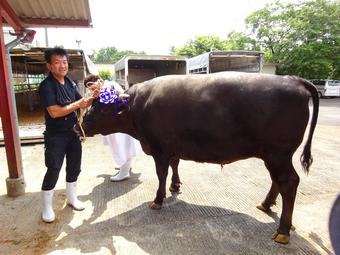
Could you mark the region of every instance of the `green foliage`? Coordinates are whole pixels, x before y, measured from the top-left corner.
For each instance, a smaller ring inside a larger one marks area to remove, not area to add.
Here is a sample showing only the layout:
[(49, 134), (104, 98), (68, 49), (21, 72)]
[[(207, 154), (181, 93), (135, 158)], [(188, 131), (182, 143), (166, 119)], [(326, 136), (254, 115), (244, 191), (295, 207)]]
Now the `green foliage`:
[(104, 80), (113, 80), (114, 76), (113, 78), (113, 72), (112, 72), (108, 69), (102, 69), (98, 71), (99, 76)]
[(226, 49), (229, 50), (250, 50), (248, 51), (256, 50), (260, 50), (260, 47), (256, 45), (256, 40), (251, 38), (244, 33), (243, 32), (239, 32), (231, 31), (233, 32), (229, 33), (226, 41)]
[(101, 48), (98, 53), (95, 53), (95, 62), (98, 63), (114, 63), (114, 57), (117, 53), (118, 52), (116, 48), (114, 47), (108, 47), (104, 48)]
[(94, 52), (95, 57), (94, 58), (94, 62), (97, 63), (114, 63), (116, 62), (124, 56), (126, 55), (139, 54), (145, 54), (145, 52), (144, 51), (137, 53), (139, 52), (130, 51), (132, 50), (119, 51), (114, 47), (105, 47), (107, 48), (102, 48), (98, 51), (100, 52)]
[(190, 40), (182, 47), (177, 48), (173, 47), (171, 49), (171, 54), (175, 55), (191, 57), (199, 55), (203, 53), (208, 52), (212, 50), (223, 50), (225, 47), (225, 42), (218, 37), (216, 36), (196, 36), (194, 40)]
[(256, 45), (256, 41), (245, 34), (241, 32), (236, 32), (232, 31), (228, 36), (226, 40), (221, 39), (217, 36), (198, 36), (193, 40), (189, 40), (184, 46), (177, 48), (171, 47), (170, 51), (172, 55), (178, 55), (182, 56), (193, 57), (210, 51), (237, 50), (257, 50), (260, 48)]
[(340, 4), (338, 1), (322, 0), (309, 0), (294, 4), (284, 4), (278, 1), (268, 5), (264, 8), (253, 13), (247, 17), (246, 22), (248, 28), (258, 44), (264, 50), (267, 61), (279, 64), (278, 74), (285, 74), (296, 75), (310, 79), (313, 78), (340, 78), (340, 28), (339, 24), (340, 10)]

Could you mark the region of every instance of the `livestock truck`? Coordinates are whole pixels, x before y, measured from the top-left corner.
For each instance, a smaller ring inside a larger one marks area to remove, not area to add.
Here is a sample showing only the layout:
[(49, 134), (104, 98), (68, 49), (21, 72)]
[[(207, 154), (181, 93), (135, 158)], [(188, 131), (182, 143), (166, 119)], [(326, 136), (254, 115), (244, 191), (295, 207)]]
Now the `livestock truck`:
[(134, 84), (141, 82), (160, 76), (174, 74), (186, 74), (187, 71), (186, 60), (188, 60), (184, 57), (175, 56), (155, 55), (129, 55), (125, 56), (115, 63), (114, 67), (115, 69), (115, 79), (123, 88), (127, 89)]
[(252, 72), (256, 73), (261, 72), (263, 64), (263, 53), (258, 51), (253, 51), (233, 50), (231, 51), (211, 51), (191, 58), (187, 60), (187, 72), (190, 74), (199, 74), (214, 73), (224, 71), (231, 71)]

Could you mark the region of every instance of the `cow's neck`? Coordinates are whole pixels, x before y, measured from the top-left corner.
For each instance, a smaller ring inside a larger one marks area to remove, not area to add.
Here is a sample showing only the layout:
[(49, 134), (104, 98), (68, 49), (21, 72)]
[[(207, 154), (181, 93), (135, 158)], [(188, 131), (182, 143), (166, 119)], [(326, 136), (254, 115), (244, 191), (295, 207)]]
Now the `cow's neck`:
[[(131, 109), (130, 110), (123, 114), (123, 116), (121, 116), (121, 121), (119, 121), (119, 128), (118, 126), (119, 131), (127, 134), (133, 137), (138, 140), (139, 140), (139, 135), (138, 137), (137, 132), (135, 127), (135, 123), (134, 123), (132, 114)], [(126, 93), (130, 95), (129, 100), (129, 105), (131, 106), (135, 96), (135, 89), (129, 89)]]

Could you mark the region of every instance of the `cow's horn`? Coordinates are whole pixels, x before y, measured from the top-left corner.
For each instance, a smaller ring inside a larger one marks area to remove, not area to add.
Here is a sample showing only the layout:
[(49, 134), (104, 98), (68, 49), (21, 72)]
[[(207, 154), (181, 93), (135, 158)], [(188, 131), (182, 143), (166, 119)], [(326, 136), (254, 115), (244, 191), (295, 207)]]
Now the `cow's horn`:
[(127, 99), (131, 96), (130, 95), (122, 93), (122, 94), (119, 95), (119, 100), (122, 100)]

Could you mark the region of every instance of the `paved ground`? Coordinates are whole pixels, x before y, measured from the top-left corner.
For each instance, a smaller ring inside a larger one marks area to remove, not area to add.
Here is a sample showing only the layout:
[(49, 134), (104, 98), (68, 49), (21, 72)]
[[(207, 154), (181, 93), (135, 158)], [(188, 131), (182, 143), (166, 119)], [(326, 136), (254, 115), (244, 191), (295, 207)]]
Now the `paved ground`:
[(163, 210), (153, 211), (147, 207), (153, 199), (158, 185), (153, 161), (151, 157), (141, 154), (136, 160), (132, 178), (122, 183), (111, 183), (108, 178), (116, 171), (108, 148), (102, 145), (101, 136), (90, 139), (84, 144), (83, 167), (79, 182), (80, 199), (86, 203), (86, 209), (81, 212), (75, 212), (65, 205), (65, 174), (63, 169), (56, 189), (55, 200), (56, 221), (51, 224), (41, 223), (40, 185), (45, 171), (43, 160), (43, 144), (23, 145), (22, 151), (25, 179), (27, 183), (26, 194), (14, 199), (6, 196), (5, 180), (8, 174), (4, 147), (0, 147), (0, 254), (187, 254), (333, 254), (328, 233), (328, 220), (330, 208), (340, 189), (340, 165), (339, 160), (340, 138), (340, 99), (322, 101), (320, 112), (320, 121), (314, 137), (312, 151), (314, 159), (309, 176), (304, 175), (298, 160), (302, 148), (295, 154), (294, 164), (301, 179), (297, 196), (293, 220), (297, 231), (291, 233), (291, 242), (287, 245), (276, 244), (271, 239), (271, 235), (277, 228), (281, 211), (281, 200), (271, 214), (266, 214), (256, 209), (256, 205), (263, 200), (270, 186), (270, 177), (261, 160), (250, 159), (227, 165), (222, 169), (218, 165), (181, 161), (179, 171), (183, 182), (182, 193), (173, 197), (169, 192)]

